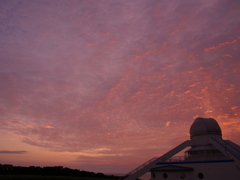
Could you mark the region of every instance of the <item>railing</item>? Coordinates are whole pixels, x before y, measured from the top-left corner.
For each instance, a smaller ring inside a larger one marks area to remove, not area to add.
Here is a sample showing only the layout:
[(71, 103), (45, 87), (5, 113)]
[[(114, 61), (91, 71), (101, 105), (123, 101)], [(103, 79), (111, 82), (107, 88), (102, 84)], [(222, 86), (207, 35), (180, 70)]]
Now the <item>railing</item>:
[(153, 166), (154, 168), (157, 162), (156, 161), (164, 162), (165, 161), (174, 155), (181, 151), (188, 146), (191, 146), (191, 140), (187, 140), (180, 144), (179, 145), (168, 152), (160, 157), (156, 157), (151, 159), (145, 163), (135, 169), (129, 173), (125, 176), (124, 175), (123, 179), (128, 180), (135, 180), (141, 176), (145, 174), (145, 173), (150, 171)]
[(138, 171), (152, 162), (158, 158), (156, 157), (153, 158), (141, 165), (130, 172), (125, 176), (129, 176), (137, 172)]
[(239, 153), (240, 153), (240, 148), (239, 150), (240, 147), (232, 142), (228, 140), (225, 140), (226, 143), (230, 146), (236, 151)]
[(230, 159), (223, 154), (221, 153), (219, 154), (201, 154), (197, 155), (181, 156), (175, 156), (167, 160), (166, 162), (178, 162), (185, 161), (200, 160), (218, 160), (223, 159), (221, 160)]
[(229, 158), (225, 156), (226, 155), (219, 153), (221, 154), (209, 154), (195, 155), (187, 156), (185, 159), (185, 161), (200, 160), (224, 160), (229, 159)]
[(177, 162), (184, 161), (185, 160), (185, 156), (173, 156), (173, 157), (165, 161), (168, 162)]
[[(226, 151), (224, 152), (228, 152), (230, 154), (239, 161), (240, 161), (240, 158), (238, 154), (239, 152), (239, 150), (234, 147), (226, 141), (223, 140), (219, 138), (218, 139), (212, 138), (212, 140), (213, 140), (220, 146)], [(228, 148), (230, 147), (236, 152), (234, 152)]]

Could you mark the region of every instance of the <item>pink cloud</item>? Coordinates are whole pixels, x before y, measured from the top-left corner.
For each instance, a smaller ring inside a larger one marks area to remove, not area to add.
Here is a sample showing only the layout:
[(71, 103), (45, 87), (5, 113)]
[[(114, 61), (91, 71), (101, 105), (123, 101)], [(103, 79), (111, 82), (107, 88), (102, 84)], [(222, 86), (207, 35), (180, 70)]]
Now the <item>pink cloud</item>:
[[(240, 4), (236, 1), (232, 2), (193, 2), (185, 0), (180, 3), (176, 1), (169, 2), (161, 1), (123, 1), (119, 2), (71, 1), (62, 2), (54, 1), (21, 1), (1, 2), (2, 14), (0, 37), (3, 41), (0, 45), (1, 52), (0, 61), (0, 109), (1, 115), (0, 119), (1, 131), (7, 131), (18, 135), (23, 143), (49, 151), (76, 153), (75, 160), (86, 167), (106, 168), (113, 164), (115, 170), (119, 168), (123, 171), (157, 154), (162, 154), (182, 141), (189, 138), (188, 132), (193, 119), (199, 116), (216, 118), (222, 127), (226, 137), (232, 138), (239, 143), (237, 137), (239, 133), (239, 65), (239, 36), (238, 38)], [(132, 162), (128, 161), (132, 156)]]

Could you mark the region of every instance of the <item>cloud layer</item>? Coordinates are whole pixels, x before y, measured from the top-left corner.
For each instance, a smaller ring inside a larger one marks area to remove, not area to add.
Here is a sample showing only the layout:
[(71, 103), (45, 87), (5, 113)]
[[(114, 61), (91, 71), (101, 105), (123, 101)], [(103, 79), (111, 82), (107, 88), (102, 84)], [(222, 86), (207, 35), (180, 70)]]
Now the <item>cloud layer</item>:
[(23, 154), (28, 152), (26, 151), (14, 151), (2, 150), (1, 152), (0, 150), (0, 154)]
[(170, 1), (159, 0), (143, 1), (71, 1), (13, 1), (0, 1), (1, 10), (0, 31), (0, 64), (0, 113), (0, 129), (19, 135), (23, 143), (44, 148), (52, 151), (78, 153), (75, 159), (81, 164), (93, 164), (92, 159), (99, 164), (129, 165), (128, 160), (131, 156), (133, 164), (156, 154), (162, 154), (182, 141), (189, 138), (188, 134), (190, 125), (197, 116), (216, 118), (223, 130), (224, 137), (240, 142), (237, 138), (240, 134), (239, 109), (240, 105), (239, 96), (240, 92), (239, 51), (240, 44), (239, 29), (240, 1), (198, 1), (194, 2), (186, 0), (180, 2), (176, 0)]

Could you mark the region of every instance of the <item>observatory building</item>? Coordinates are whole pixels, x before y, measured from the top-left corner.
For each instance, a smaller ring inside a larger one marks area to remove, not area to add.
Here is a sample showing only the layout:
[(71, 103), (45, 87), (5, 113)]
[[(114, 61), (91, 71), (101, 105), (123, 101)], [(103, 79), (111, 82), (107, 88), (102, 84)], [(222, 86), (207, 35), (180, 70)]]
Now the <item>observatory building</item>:
[[(150, 160), (132, 171), (125, 176), (123, 180), (135, 180), (148, 172), (151, 172), (151, 179), (154, 180), (201, 180), (199, 179), (208, 180), (240, 180), (240, 146), (236, 144), (229, 140), (222, 140), (222, 132), (220, 127), (216, 120), (212, 118), (197, 118), (193, 123), (190, 129), (190, 140), (185, 141), (162, 156)], [(185, 149), (189, 149), (184, 152), (186, 154), (182, 157), (175, 157), (176, 154)]]

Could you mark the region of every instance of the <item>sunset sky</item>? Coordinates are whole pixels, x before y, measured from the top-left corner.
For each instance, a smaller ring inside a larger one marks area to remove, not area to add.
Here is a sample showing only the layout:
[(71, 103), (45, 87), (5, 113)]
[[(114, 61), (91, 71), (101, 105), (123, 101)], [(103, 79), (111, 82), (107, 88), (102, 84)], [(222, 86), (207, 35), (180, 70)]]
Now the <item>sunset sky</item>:
[(217, 120), (223, 130), (223, 139), (228, 139), (240, 145), (240, 0), (234, 0), (126, 0), (0, 0), (0, 164), (9, 164), (25, 166), (61, 166), (83, 170), (107, 173), (126, 173), (153, 157), (162, 155), (185, 140), (189, 140), (189, 128), (196, 117), (211, 117)]

